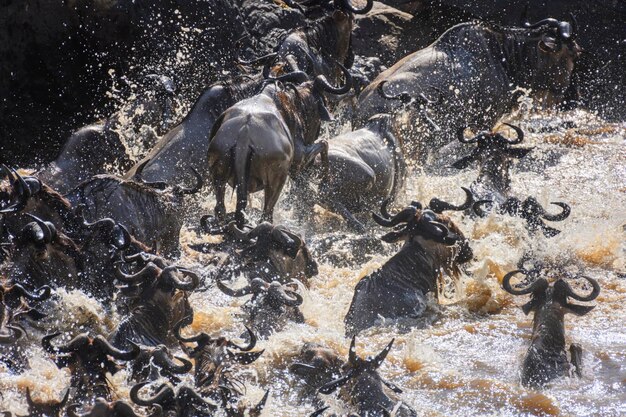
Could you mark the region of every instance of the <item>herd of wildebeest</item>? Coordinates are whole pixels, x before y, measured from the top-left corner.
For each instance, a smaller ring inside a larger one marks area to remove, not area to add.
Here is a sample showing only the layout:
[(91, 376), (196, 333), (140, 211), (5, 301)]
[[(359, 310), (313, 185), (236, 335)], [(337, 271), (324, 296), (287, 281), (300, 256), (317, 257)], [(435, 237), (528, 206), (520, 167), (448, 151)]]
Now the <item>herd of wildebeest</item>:
[[(493, 212), (523, 218), (529, 232), (552, 237), (560, 231), (545, 223), (566, 220), (571, 210), (567, 202), (552, 202), (558, 211), (546, 210), (532, 195), (519, 198), (511, 187), (511, 166), (533, 149), (521, 146), (525, 133), (516, 125), (492, 132), (500, 118), (512, 111), (522, 90), (556, 99), (567, 89), (578, 54), (576, 21), (543, 20), (509, 28), (478, 20), (453, 26), (427, 48), (416, 51), (380, 73), (356, 62), (351, 40), (355, 15), (370, 12), (372, 0), (357, 8), (349, 0), (285, 1), (283, 5), (313, 15), (306, 26), (289, 31), (270, 55), (240, 58), (242, 74), (209, 86), (178, 125), (161, 131), (160, 139), (144, 158), (134, 164), (120, 138), (120, 122), (152, 125), (157, 131), (170, 119), (176, 87), (170, 78), (156, 74), (146, 76), (136, 101), (100, 123), (80, 128), (67, 142), (57, 160), (32, 175), (2, 164), (0, 270), (0, 360), (4, 372), (18, 374), (28, 368), (28, 349), (38, 342), (58, 367), (70, 369), (71, 382), (61, 402), (37, 403), (27, 390), (29, 415), (110, 416), (166, 416), (260, 415), (272, 387), (256, 406), (244, 402), (245, 386), (234, 374), (264, 354), (255, 348), (257, 340), (281, 331), (289, 322), (303, 323), (301, 291), (319, 271), (312, 251), (301, 235), (273, 222), (274, 209), (289, 178), (289, 197), (299, 222), (306, 223), (315, 204), (342, 217), (346, 229), (362, 235), (377, 225), (388, 230), (380, 239), (388, 244), (401, 243), (395, 255), (357, 283), (345, 320), (345, 333), (351, 340), (347, 360), (326, 346), (306, 343), (289, 371), (306, 381), (315, 417), (324, 415), (326, 408), (318, 395), (338, 391), (358, 416), (411, 416), (417, 413), (394, 397), (402, 389), (382, 378), (378, 369), (393, 346), (393, 339), (377, 356), (362, 358), (356, 353), (356, 337), (361, 331), (402, 318), (418, 318), (425, 313), (429, 295), (437, 292), (440, 275), (459, 278), (463, 264), (473, 261), (472, 242), (445, 212), (461, 212), (464, 223)], [(520, 260), (520, 269), (505, 274), (502, 289), (514, 295), (530, 296), (522, 311), (533, 316), (532, 338), (521, 368), (521, 384), (537, 388), (560, 376), (581, 374), (581, 346), (565, 347), (564, 314), (584, 315), (594, 307), (572, 303), (593, 301), (601, 291), (595, 279), (568, 274), (563, 268), (538, 262), (530, 269)], [(429, 151), (454, 143), (465, 156), (447, 163), (457, 169), (477, 168), (476, 180), (457, 191), (466, 200), (458, 205), (434, 197), (429, 201), (395, 201), (408, 175), (418, 175), (411, 167), (429, 164)], [(60, 334), (53, 327), (35, 341), (30, 329), (54, 310), (56, 289), (78, 289), (99, 300), (108, 309), (122, 311), (122, 319), (111, 334)], [(201, 332), (192, 335), (193, 309), (188, 299), (194, 291), (215, 286), (230, 297), (252, 297), (243, 305), (246, 327), (243, 343)], [(217, 198), (214, 213), (195, 220), (205, 233), (218, 237), (196, 248), (216, 257), (210, 274), (201, 274), (178, 263), (180, 233), (192, 196), (205, 188)], [(113, 398), (107, 377), (124, 367), (129, 371), (130, 399)], [(351, 121), (352, 130), (321, 141), (321, 126), (338, 115)], [(265, 191), (261, 218), (255, 226), (245, 215), (250, 193)], [(235, 213), (228, 213), (225, 196), (229, 187), (236, 193)], [(584, 279), (588, 295), (574, 290), (568, 281)], [(180, 382), (186, 373), (193, 373), (193, 386)], [(244, 276), (248, 284), (236, 287), (234, 278)], [(114, 168), (125, 175), (106, 173)]]

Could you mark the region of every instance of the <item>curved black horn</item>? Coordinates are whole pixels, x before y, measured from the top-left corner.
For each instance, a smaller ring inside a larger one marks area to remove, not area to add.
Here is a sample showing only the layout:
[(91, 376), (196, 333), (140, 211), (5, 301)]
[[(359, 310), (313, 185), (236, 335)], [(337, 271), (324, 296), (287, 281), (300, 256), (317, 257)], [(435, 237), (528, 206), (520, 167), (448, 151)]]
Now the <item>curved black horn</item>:
[(269, 81), (273, 81), (287, 83), (291, 83), (300, 84), (305, 82), (309, 80), (309, 75), (302, 71), (295, 71), (273, 78), (272, 77), (268, 78)]
[(508, 273), (504, 277), (502, 283), (504, 290), (508, 292), (513, 295), (523, 295), (545, 290), (549, 286), (548, 281), (544, 278), (540, 278), (536, 280), (530, 285), (524, 289), (518, 290), (513, 288), (510, 283), (510, 279), (515, 275), (519, 273), (527, 274), (527, 271), (519, 269), (521, 270), (515, 270)]
[(399, 93), (394, 96), (390, 95), (384, 91), (384, 86), (387, 82), (386, 80), (379, 83), (376, 89), (379, 95), (384, 98), (390, 100), (398, 100), (405, 104), (411, 103), (412, 98), (407, 92), (403, 92)]
[(228, 346), (235, 348), (241, 351), (246, 352), (250, 351), (255, 347), (257, 342), (257, 338), (253, 331), (247, 326), (244, 326), (246, 329), (248, 333), (249, 337), (249, 341), (247, 345), (240, 346), (231, 341), (228, 341)]
[(328, 406), (321, 408), (317, 410), (308, 417), (321, 417), (324, 413), (324, 412), (330, 408), (331, 407)]
[(107, 339), (100, 335), (94, 338), (93, 346), (99, 346), (102, 351), (108, 355), (114, 358), (119, 360), (128, 361), (136, 358), (139, 354), (141, 350), (138, 345), (131, 341), (127, 339), (127, 343), (131, 346), (131, 349), (127, 351), (120, 350), (110, 344)]
[(567, 219), (571, 213), (571, 209), (569, 205), (565, 203), (561, 202), (551, 202), (551, 204), (559, 206), (563, 209), (561, 213), (555, 214), (548, 214), (543, 209), (540, 215), (543, 219), (550, 221), (561, 221)]
[(375, 222), (382, 226), (388, 227), (392, 227), (397, 225), (400, 223), (407, 222), (414, 218), (417, 213), (418, 209), (413, 206), (409, 206), (404, 209), (390, 219), (386, 219), (382, 217), (375, 213), (371, 214)]
[(146, 281), (148, 279), (154, 279), (160, 275), (162, 271), (161, 269), (157, 267), (154, 263), (150, 262), (143, 269), (138, 272), (134, 274), (126, 274), (122, 272), (119, 265), (116, 271), (116, 278), (121, 281), (127, 283), (138, 283)]
[(17, 289), (21, 296), (33, 301), (41, 301), (45, 300), (49, 298), (51, 293), (51, 287), (45, 285), (41, 287), (36, 289), (35, 292), (30, 292), (24, 288), (21, 284), (16, 284), (11, 285), (11, 290)]
[[(199, 276), (194, 272), (187, 269), (176, 266), (169, 266), (164, 269), (161, 274), (161, 279), (162, 277), (164, 283), (180, 290), (187, 291), (191, 291), (198, 287), (200, 280)], [(188, 282), (183, 281), (175, 275), (177, 272), (182, 274), (182, 275), (191, 278)]]
[(524, 134), (522, 130), (522, 129), (517, 126), (507, 123), (502, 123), (507, 126), (508, 126), (514, 130), (516, 132), (517, 138), (514, 140), (507, 139), (507, 142), (512, 145), (518, 144), (522, 142), (524, 138)]
[(237, 57), (237, 61), (240, 65), (251, 66), (256, 66), (260, 64), (266, 65), (267, 63), (271, 63), (271, 59), (274, 59), (279, 55), (275, 52), (256, 58), (248, 61), (244, 60), (239, 57)]
[(142, 388), (150, 383), (150, 381), (145, 381), (134, 385), (131, 389), (129, 395), (132, 401), (136, 404), (142, 406), (151, 406), (157, 404), (161, 404), (171, 402), (175, 398), (175, 394), (172, 388), (165, 384), (161, 385), (155, 395), (147, 399), (143, 399), (139, 397), (139, 392)]
[(202, 332), (195, 336), (192, 336), (187, 338), (182, 336), (180, 333), (182, 327), (191, 324), (192, 320), (191, 316), (187, 316), (176, 323), (173, 329), (173, 333), (176, 339), (182, 342), (187, 342), (189, 343), (198, 342), (205, 339), (210, 340), (212, 339), (206, 333)]
[(39, 226), (44, 233), (44, 243), (51, 243), (55, 239), (57, 235), (57, 231), (55, 226), (51, 222), (45, 221), (36, 216), (29, 213), (24, 213), (29, 217), (33, 219)]
[(60, 332), (48, 335), (47, 335), (42, 338), (41, 343), (44, 350), (50, 353), (68, 353), (73, 352), (85, 346), (89, 342), (89, 338), (87, 333), (85, 333), (78, 335), (67, 344), (55, 347), (51, 344), (51, 340), (57, 337), (62, 334)]
[(374, 367), (375, 368), (379, 368), (383, 362), (385, 360), (393, 345), (395, 340), (395, 338), (393, 338), (390, 342), (377, 356), (373, 358), (372, 363)]
[(445, 211), (463, 211), (468, 209), (472, 207), (474, 201), (472, 192), (466, 187), (461, 187), (466, 195), (466, 199), (464, 203), (458, 206), (449, 203), (441, 200), (437, 198), (433, 198), (429, 203), (428, 208), (434, 212), (439, 214)]
[(178, 364), (171, 359), (169, 353), (163, 345), (163, 348), (156, 351), (153, 356), (155, 364), (160, 367), (166, 370), (175, 374), (186, 374), (192, 369), (193, 365), (190, 361), (182, 357), (174, 356), (175, 359), (182, 363)]
[(355, 14), (365, 14), (369, 12), (372, 8), (373, 6), (373, 0), (367, 0), (367, 4), (361, 9), (354, 8), (351, 4), (350, 0), (342, 0), (342, 8)]
[(477, 135), (470, 139), (465, 138), (464, 133), (467, 128), (467, 126), (461, 126), (457, 131), (457, 138), (461, 143), (468, 144), (477, 142), (478, 140), (479, 135)]
[(225, 294), (232, 297), (242, 297), (253, 293), (251, 285), (246, 285), (245, 287), (235, 290), (225, 285), (219, 278), (216, 282), (217, 287)]
[(323, 75), (319, 75), (315, 78), (314, 85), (315, 87), (332, 94), (339, 95), (345, 94), (349, 92), (352, 87), (352, 77), (348, 69), (346, 69), (341, 63), (337, 62), (336, 63), (341, 69), (345, 77), (345, 84), (340, 87), (334, 87), (328, 82), (327, 78)]
[(584, 278), (586, 280), (591, 284), (592, 288), (592, 292), (586, 296), (582, 296), (578, 294), (576, 294), (568, 283), (564, 282), (566, 286), (568, 296), (576, 300), (584, 302), (593, 301), (599, 295), (600, 291), (600, 287), (597, 281), (592, 278), (587, 276), (581, 275), (580, 278)]
[(16, 342), (25, 336), (24, 330), (16, 326), (6, 325), (4, 328), (11, 331), (9, 334), (0, 332), (0, 343), (5, 345), (12, 344)]

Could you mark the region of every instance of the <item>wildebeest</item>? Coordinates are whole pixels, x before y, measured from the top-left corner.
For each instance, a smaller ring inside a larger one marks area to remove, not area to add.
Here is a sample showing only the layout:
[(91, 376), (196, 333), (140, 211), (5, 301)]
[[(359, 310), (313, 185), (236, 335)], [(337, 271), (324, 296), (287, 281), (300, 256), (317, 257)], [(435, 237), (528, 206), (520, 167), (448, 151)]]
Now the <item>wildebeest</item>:
[[(348, 389), (347, 395), (352, 405), (357, 408), (358, 414), (375, 417), (383, 417), (396, 407), (397, 401), (392, 400), (384, 389), (385, 386), (398, 395), (402, 390), (395, 385), (385, 380), (379, 375), (378, 370), (390, 351), (394, 342), (394, 339), (376, 356), (363, 359), (357, 355), (355, 338), (353, 336), (350, 347), (348, 361), (343, 367), (341, 375), (323, 385), (318, 391), (323, 394), (329, 394), (344, 386)], [(416, 412), (404, 404), (400, 404), (394, 416), (403, 417), (416, 416)]]
[(228, 81), (224, 81), (216, 83), (207, 88), (199, 97), (190, 111), (183, 120), (164, 135), (152, 149), (145, 158), (140, 161), (124, 176), (128, 179), (134, 179), (139, 168), (143, 166), (142, 178), (150, 182), (159, 181), (172, 185), (183, 183), (188, 176), (187, 167), (192, 167), (206, 179), (209, 177), (207, 159), (207, 153), (209, 145), (209, 134), (215, 122), (221, 113), (239, 101), (254, 95), (262, 87), (262, 80), (259, 76), (251, 77), (241, 76)]
[(526, 220), (529, 230), (533, 231), (540, 229), (547, 237), (556, 236), (560, 231), (546, 225), (542, 220), (555, 221), (563, 221), (570, 215), (570, 207), (564, 202), (555, 202), (551, 203), (562, 208), (562, 212), (558, 214), (550, 214), (532, 197), (528, 197), (523, 201), (516, 197), (511, 195), (511, 186), (510, 172), (513, 159), (524, 158), (533, 148), (516, 147), (512, 146), (522, 142), (524, 137), (523, 131), (519, 127), (504, 123), (514, 129), (517, 135), (517, 139), (509, 139), (498, 133), (482, 132), (470, 139), (466, 139), (464, 135), (465, 128), (460, 128), (458, 132), (458, 140), (463, 144), (477, 143), (475, 149), (468, 155), (456, 161), (453, 166), (458, 169), (463, 169), (473, 163), (478, 163), (479, 167), (478, 177), (470, 187), (475, 200), (473, 206), (474, 212), (482, 216), (486, 214), (481, 205), (490, 204), (495, 205), (496, 212), (521, 217)]
[[(521, 307), (525, 314), (534, 313), (531, 343), (523, 362), (521, 372), (521, 381), (524, 386), (540, 387), (561, 376), (567, 375), (570, 370), (581, 376), (582, 370), (582, 348), (577, 344), (572, 344), (569, 349), (570, 357), (569, 361), (566, 352), (564, 317), (565, 313), (572, 313), (578, 316), (586, 315), (595, 306), (586, 306), (569, 303), (568, 298), (585, 302), (594, 300), (600, 294), (600, 287), (596, 280), (586, 276), (580, 276), (591, 285), (592, 290), (589, 294), (584, 296), (577, 294), (565, 280), (560, 276), (551, 286), (545, 277), (532, 274), (525, 270), (516, 270), (506, 274), (503, 279), (503, 288), (508, 292), (514, 295), (521, 295), (530, 294), (531, 300)], [(520, 272), (530, 276), (535, 275), (535, 280), (529, 285), (522, 289), (514, 288), (510, 281), (512, 277)]]
[(132, 163), (120, 131), (126, 126), (137, 126), (146, 125), (161, 129), (168, 124), (173, 112), (173, 95), (175, 91), (175, 86), (170, 78), (153, 74), (146, 76), (142, 88), (147, 89), (139, 94), (140, 98), (123, 107), (104, 121), (86, 126), (76, 131), (66, 142), (57, 158), (46, 167), (37, 173), (37, 177), (61, 194), (67, 193), (81, 182), (90, 178), (95, 175), (114, 172), (118, 166), (123, 173), (130, 167)]
[[(409, 55), (378, 76), (359, 96), (359, 111), (354, 121), (356, 128), (361, 127), (368, 118), (379, 113), (389, 113), (400, 116), (399, 111), (403, 110), (404, 117), (398, 117), (397, 122), (406, 134), (405, 144), (411, 148), (414, 156), (424, 157), (430, 147), (444, 145), (452, 140), (456, 131), (462, 126), (472, 125), (480, 129), (490, 129), (500, 117), (511, 110), (516, 103), (515, 96), (510, 93), (518, 87), (540, 91), (548, 91), (556, 95), (562, 94), (569, 85), (574, 63), (580, 53), (580, 49), (575, 40), (576, 29), (567, 22), (559, 22), (553, 19), (547, 19), (525, 28), (501, 27), (492, 24), (474, 22), (459, 24), (449, 29), (437, 40), (428, 47)], [(443, 128), (429, 140), (420, 134), (429, 131), (413, 124), (418, 119), (416, 109), (404, 108), (399, 103), (382, 98), (376, 91), (383, 81), (389, 94), (396, 95), (404, 92), (414, 98), (434, 87), (440, 90), (442, 103), (434, 117), (435, 122)]]
[(51, 341), (62, 333), (55, 333), (43, 337), (41, 343), (45, 351), (55, 356), (55, 363), (60, 369), (67, 367), (71, 369), (71, 386), (75, 392), (72, 396), (72, 401), (87, 401), (100, 397), (111, 400), (111, 392), (105, 373), (115, 374), (120, 368), (111, 358), (121, 361), (130, 361), (137, 357), (140, 351), (139, 347), (129, 341), (130, 349), (126, 351), (120, 350), (110, 345), (103, 336), (90, 337), (86, 333), (78, 335), (65, 345), (53, 346)]
[(367, 0), (366, 4), (362, 9), (358, 9), (351, 5), (350, 0), (339, 0), (332, 3), (334, 10), (330, 15), (323, 17), (307, 26), (292, 30), (275, 48), (273, 61), (267, 62), (267, 58), (271, 55), (259, 58), (267, 63), (264, 72), (273, 75), (278, 75), (284, 72), (293, 72), (302, 71), (312, 76), (324, 75), (334, 82), (338, 82), (341, 74), (336, 68), (335, 62), (339, 62), (347, 68), (352, 66), (354, 59), (354, 53), (352, 49), (352, 31), (354, 23), (354, 14), (364, 14), (370, 11), (373, 5), (373, 0)]
[[(67, 416), (70, 417), (140, 417), (126, 401), (117, 400), (119, 401), (109, 402), (102, 398), (97, 398), (87, 412), (83, 413), (78, 413), (79, 404), (73, 404), (67, 407)], [(155, 412), (149, 415), (149, 417), (157, 417), (162, 415), (155, 411)]]
[(223, 234), (225, 238), (233, 238), (237, 241), (228, 241), (227, 246), (239, 248), (242, 241), (245, 246), (239, 251), (234, 251), (223, 264), (222, 268), (218, 273), (221, 280), (228, 279), (227, 274), (243, 273), (249, 281), (258, 276), (267, 282), (277, 281), (281, 283), (290, 283), (294, 278), (308, 285), (308, 279), (318, 274), (318, 266), (301, 235), (294, 233), (284, 226), (279, 225), (275, 226), (267, 222), (261, 223), (254, 228), (241, 230), (236, 226), (235, 222), (231, 222), (225, 227), (211, 228), (204, 224), (206, 230), (212, 234)]
[[(185, 317), (192, 316), (193, 312), (188, 300), (187, 292), (195, 289), (199, 284), (199, 277), (194, 272), (176, 265), (170, 265), (162, 259), (148, 254), (138, 254), (131, 257), (130, 261), (138, 260), (141, 270), (133, 274), (127, 274), (118, 269), (117, 279), (124, 284), (120, 289), (122, 295), (130, 299), (129, 313), (120, 323), (115, 331), (109, 338), (113, 345), (122, 348), (127, 346), (131, 342), (148, 346), (155, 346), (168, 343), (172, 335), (173, 326)], [(142, 255), (148, 258), (142, 259)]]
[(103, 218), (111, 218), (125, 227), (134, 236), (140, 241), (150, 245), (155, 245), (162, 254), (177, 253), (179, 245), (179, 236), (183, 221), (181, 210), (184, 196), (198, 192), (204, 183), (198, 173), (192, 170), (196, 176), (196, 184), (189, 189), (178, 185), (170, 187), (161, 182), (153, 183), (139, 181), (125, 180), (113, 175), (98, 175), (80, 184), (65, 196), (74, 207), (82, 206), (82, 212), (86, 219), (93, 222)]
[(156, 406), (160, 411), (157, 415), (165, 417), (210, 417), (214, 416), (218, 405), (205, 399), (197, 392), (192, 388), (186, 386), (182, 386), (175, 392), (174, 388), (168, 384), (164, 384), (160, 385), (152, 396), (147, 398), (142, 398), (139, 393), (141, 389), (150, 383), (150, 381), (139, 383), (133, 386), (130, 392), (130, 398), (136, 404), (143, 406)]
[(130, 367), (131, 380), (136, 381), (157, 380), (163, 377), (174, 383), (180, 382), (180, 376), (186, 374), (192, 369), (193, 365), (189, 360), (179, 356), (173, 356), (165, 345), (159, 345), (155, 347), (141, 346), (141, 352), (138, 356), (132, 363)]
[(298, 307), (302, 304), (303, 299), (298, 293), (276, 281), (269, 283), (260, 278), (255, 278), (245, 287), (235, 290), (228, 287), (221, 281), (217, 280), (217, 285), (220, 290), (231, 297), (242, 297), (248, 295), (252, 295), (251, 299), (242, 307), (247, 313), (246, 325), (262, 337), (266, 337), (275, 332), (280, 331), (291, 321), (298, 323), (304, 323), (304, 317)]
[(260, 94), (240, 102), (226, 110), (215, 123), (210, 135), (211, 139), (208, 154), (209, 166), (217, 201), (215, 211), (217, 217), (222, 220), (226, 213), (224, 200), (226, 184), (230, 184), (237, 192), (236, 218), (238, 226), (242, 228), (245, 222), (243, 210), (247, 207), (248, 193), (265, 190), (263, 218), (272, 222), (274, 208), (288, 176), (296, 174), (326, 148), (326, 142), (317, 142), (322, 120), (329, 120), (330, 116), (324, 102), (324, 93), (343, 94), (351, 89), (351, 77), (348, 71), (342, 67), (346, 80), (344, 85), (338, 88), (331, 86), (324, 76), (319, 76), (313, 81), (307, 81), (295, 86), (288, 81), (306, 81), (309, 77), (301, 72), (287, 74), (281, 79), (286, 83), (285, 90), (273, 85), (266, 86)]
[(422, 315), (426, 308), (426, 295), (436, 290), (438, 278), (442, 270), (452, 277), (460, 277), (459, 264), (469, 261), (472, 257), (472, 251), (468, 241), (458, 227), (446, 216), (437, 213), (442, 211), (438, 204), (447, 205), (446, 209), (464, 209), (467, 204), (462, 207), (455, 207), (436, 199), (430, 203), (430, 209), (424, 209), (417, 201), (394, 216), (388, 216), (384, 204), (381, 211), (384, 216), (374, 215), (374, 220), (379, 224), (386, 227), (403, 226), (383, 236), (382, 240), (389, 243), (405, 240), (403, 247), (379, 269), (361, 279), (357, 285), (349, 310), (344, 320), (346, 325), (346, 334), (351, 336), (374, 325), (379, 319), (416, 318)]
[(290, 365), (289, 370), (292, 373), (303, 379), (305, 383), (305, 396), (316, 394), (319, 388), (329, 381), (337, 377), (345, 364), (344, 360), (340, 358), (336, 351), (315, 343), (305, 343), (301, 349), (300, 353), (294, 362)]
[[(242, 395), (243, 384), (238, 379), (231, 375), (232, 368), (237, 364), (247, 365), (253, 362), (259, 358), (264, 351), (252, 351), (256, 345), (256, 335), (247, 327), (250, 340), (247, 345), (241, 346), (223, 337), (213, 338), (203, 332), (191, 337), (185, 337), (180, 334), (181, 327), (192, 321), (188, 318), (179, 322), (174, 329), (175, 336), (181, 342), (181, 346), (187, 355), (195, 360), (194, 381), (196, 387), (201, 394), (219, 403), (229, 413), (238, 410), (237, 402)], [(196, 343), (195, 348), (188, 347), (185, 343)]]
[(328, 141), (328, 177), (323, 177), (319, 185), (318, 195), (313, 200), (324, 207), (342, 215), (351, 227), (362, 232), (366, 227), (353, 215), (379, 206), (385, 200), (393, 200), (403, 186), (406, 169), (400, 142), (393, 133), (391, 116), (387, 114), (378, 114), (369, 119), (363, 128), (337, 136)]

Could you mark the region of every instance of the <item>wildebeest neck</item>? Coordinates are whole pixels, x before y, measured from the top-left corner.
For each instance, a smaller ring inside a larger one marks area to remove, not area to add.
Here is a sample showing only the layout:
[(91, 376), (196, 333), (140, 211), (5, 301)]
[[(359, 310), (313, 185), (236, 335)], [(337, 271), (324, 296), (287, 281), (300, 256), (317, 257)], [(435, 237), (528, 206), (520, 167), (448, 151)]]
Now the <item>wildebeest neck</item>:
[(304, 144), (308, 145), (313, 143), (319, 135), (321, 124), (318, 107), (319, 103), (317, 101), (323, 98), (314, 96), (316, 95), (311, 91), (308, 82), (305, 88), (295, 88), (288, 91), (277, 91), (274, 100), (277, 101), (277, 105), (291, 132), (293, 132), (302, 137)]
[(426, 251), (421, 245), (413, 241), (403, 245), (403, 248), (379, 269), (376, 273), (379, 280), (386, 281), (393, 281), (405, 288), (415, 289), (419, 290), (424, 294), (434, 290), (436, 285), (438, 266), (433, 256)]
[(558, 352), (565, 351), (565, 340), (564, 317), (564, 313), (561, 305), (555, 302), (551, 302), (544, 305), (535, 311), (533, 321), (533, 332), (531, 345), (537, 348), (545, 350)]

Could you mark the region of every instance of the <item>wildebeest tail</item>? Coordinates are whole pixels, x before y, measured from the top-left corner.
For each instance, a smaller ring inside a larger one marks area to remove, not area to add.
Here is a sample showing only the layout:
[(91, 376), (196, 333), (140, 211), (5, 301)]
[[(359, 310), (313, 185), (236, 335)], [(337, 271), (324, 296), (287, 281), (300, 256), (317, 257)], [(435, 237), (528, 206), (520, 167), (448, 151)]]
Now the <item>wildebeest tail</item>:
[(247, 139), (241, 138), (243, 139), (238, 140), (235, 146), (234, 159), (234, 164), (235, 182), (237, 197), (236, 219), (238, 227), (244, 227), (244, 216), (243, 212), (247, 205), (248, 184), (250, 175), (250, 167), (252, 158), (254, 152)]

